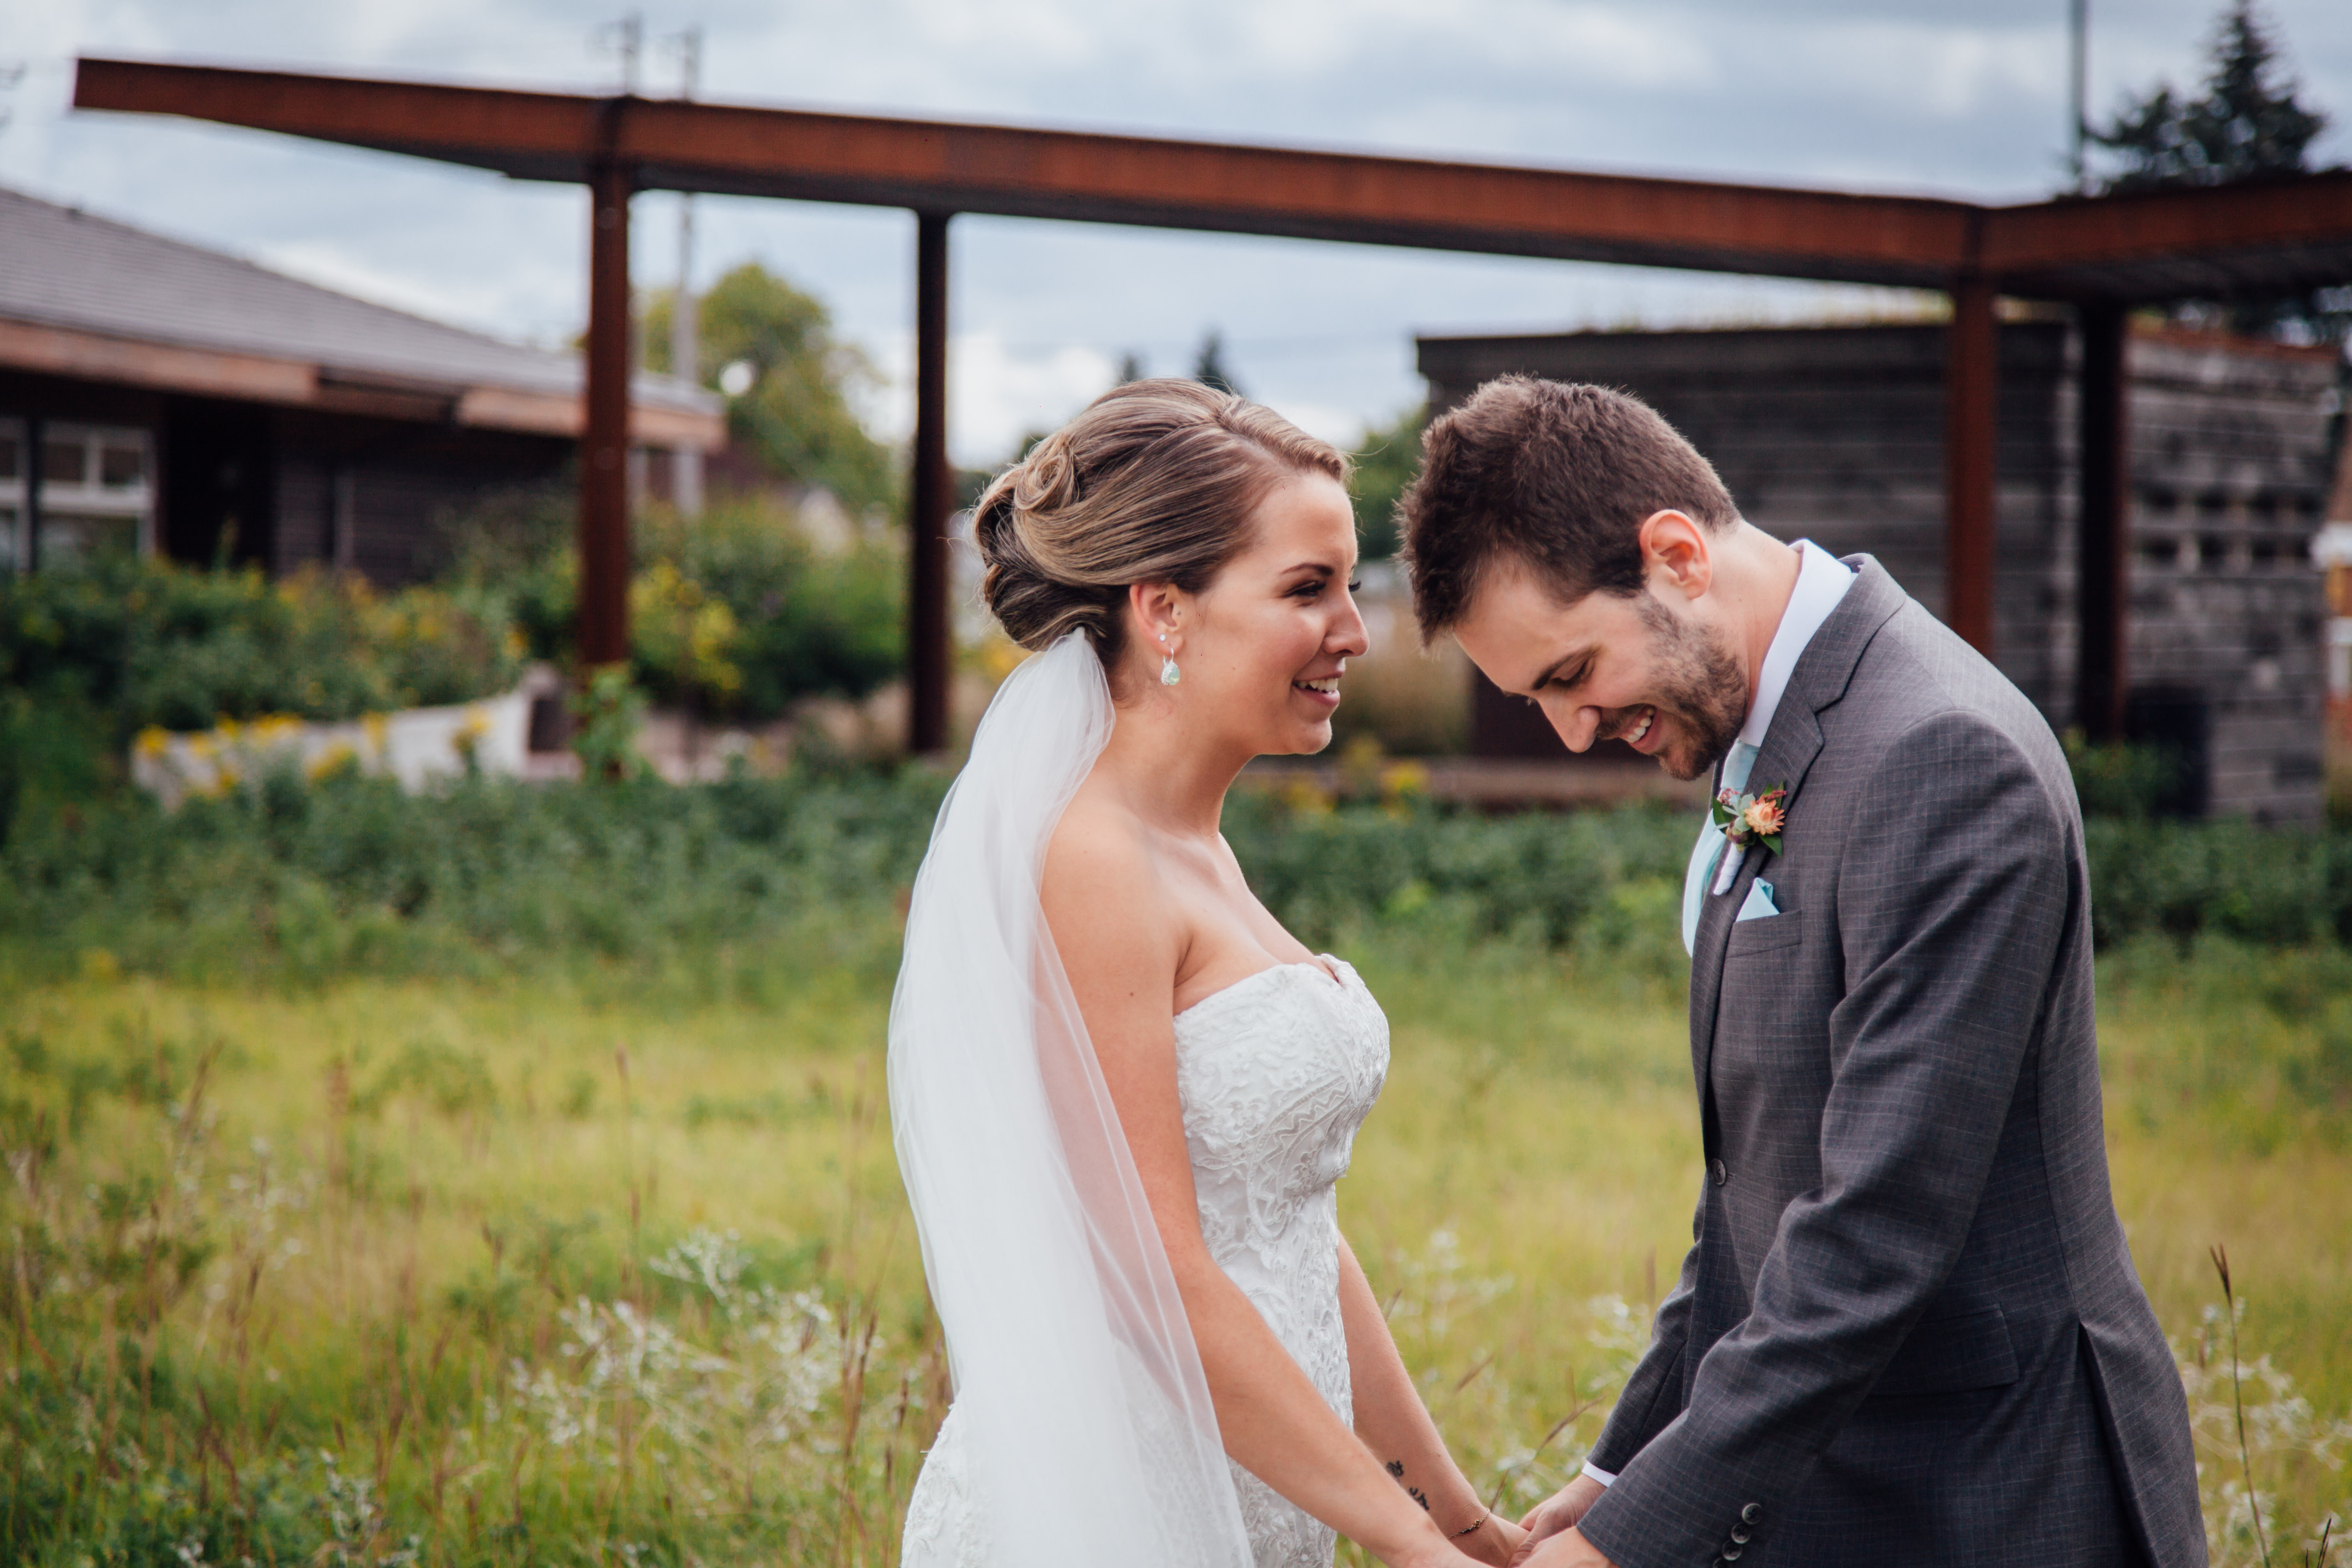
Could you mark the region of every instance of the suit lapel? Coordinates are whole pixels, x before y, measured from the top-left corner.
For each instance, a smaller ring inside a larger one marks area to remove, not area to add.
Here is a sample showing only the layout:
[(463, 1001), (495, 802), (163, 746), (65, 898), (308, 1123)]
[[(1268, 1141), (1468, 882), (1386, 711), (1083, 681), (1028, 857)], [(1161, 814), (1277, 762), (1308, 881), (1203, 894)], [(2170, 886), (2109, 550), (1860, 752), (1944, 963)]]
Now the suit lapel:
[[(1824, 744), (1819, 714), (1843, 696), (1863, 652), (1878, 629), (1906, 599), (1872, 556), (1846, 558), (1859, 566), (1858, 577), (1800, 656), (1749, 775), (1747, 790), (1758, 794), (1786, 784), (1786, 805), (1791, 825), (1802, 825), (1804, 779)], [(1719, 1015), (1722, 974), (1736, 910), (1769, 852), (1753, 841), (1744, 850), (1729, 888), (1720, 896), (1705, 889), (1694, 943), (1690, 1004), (1694, 1067), (1708, 1147), (1713, 1147), (1716, 1115), (1710, 1086), (1712, 1049)]]

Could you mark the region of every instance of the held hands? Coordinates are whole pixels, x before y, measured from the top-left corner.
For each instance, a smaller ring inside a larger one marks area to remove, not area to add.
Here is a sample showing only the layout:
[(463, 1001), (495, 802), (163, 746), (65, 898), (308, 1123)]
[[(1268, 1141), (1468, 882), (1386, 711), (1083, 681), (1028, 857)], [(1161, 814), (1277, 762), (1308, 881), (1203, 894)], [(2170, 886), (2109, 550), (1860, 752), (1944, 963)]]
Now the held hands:
[(1475, 1532), (1455, 1539), (1454, 1544), (1468, 1556), (1495, 1568), (1506, 1568), (1517, 1559), (1522, 1545), (1528, 1538), (1526, 1531), (1490, 1511)]
[(1392, 1568), (1469, 1568), (1473, 1563), (1486, 1564), (1491, 1568), (1507, 1568), (1513, 1561), (1526, 1532), (1499, 1516), (1490, 1514), (1475, 1531), (1448, 1540), (1443, 1538), (1417, 1544), (1414, 1550), (1383, 1560)]
[(1513, 1568), (1615, 1568), (1609, 1559), (1590, 1544), (1574, 1527), (1606, 1489), (1591, 1477), (1580, 1475), (1553, 1497), (1528, 1512), (1521, 1522), (1526, 1532), (1512, 1562)]

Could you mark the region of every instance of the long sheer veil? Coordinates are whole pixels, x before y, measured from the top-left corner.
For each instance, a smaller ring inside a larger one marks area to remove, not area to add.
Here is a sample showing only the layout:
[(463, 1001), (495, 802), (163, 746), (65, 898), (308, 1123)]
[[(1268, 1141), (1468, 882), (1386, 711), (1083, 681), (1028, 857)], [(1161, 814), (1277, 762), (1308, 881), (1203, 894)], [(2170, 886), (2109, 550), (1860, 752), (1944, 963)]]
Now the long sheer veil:
[[(1048, 837), (1110, 734), (1114, 713), (1099, 661), (1083, 633), (1074, 633), (1017, 668), (998, 690), (940, 816), (914, 889), (889, 1026), (888, 1085), (898, 1159), (918, 1226), (930, 1292), (945, 1331), (972, 1505), (997, 1562), (1034, 1568), (1119, 1563), (1171, 1568), (1248, 1568), (1252, 1557), (1195, 1343), (1109, 1096), (1041, 910), (1039, 884)], [(1106, 918), (1119, 917), (1120, 889), (1101, 889)]]

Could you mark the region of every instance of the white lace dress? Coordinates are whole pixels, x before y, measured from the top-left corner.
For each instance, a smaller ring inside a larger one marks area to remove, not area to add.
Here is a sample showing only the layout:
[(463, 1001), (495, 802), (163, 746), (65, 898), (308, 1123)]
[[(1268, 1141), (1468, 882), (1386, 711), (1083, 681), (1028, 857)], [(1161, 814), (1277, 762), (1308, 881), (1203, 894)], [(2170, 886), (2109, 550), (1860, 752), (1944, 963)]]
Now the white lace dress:
[[(1348, 1168), (1354, 1134), (1378, 1097), (1389, 1061), (1385, 1016), (1351, 966), (1328, 959), (1268, 968), (1196, 1004), (1175, 1017), (1178, 1083), (1205, 1243), (1212, 1256), (1256, 1308), (1341, 1420), (1353, 1425), (1346, 1338), (1339, 1306), (1336, 1183)], [(971, 1479), (952, 1408), (913, 1489), (904, 1532), (903, 1563), (931, 1568), (1019, 1568), (995, 1561), (969, 1498)], [(1233, 1472), (1257, 1568), (1330, 1568), (1335, 1533), (1236, 1465)]]

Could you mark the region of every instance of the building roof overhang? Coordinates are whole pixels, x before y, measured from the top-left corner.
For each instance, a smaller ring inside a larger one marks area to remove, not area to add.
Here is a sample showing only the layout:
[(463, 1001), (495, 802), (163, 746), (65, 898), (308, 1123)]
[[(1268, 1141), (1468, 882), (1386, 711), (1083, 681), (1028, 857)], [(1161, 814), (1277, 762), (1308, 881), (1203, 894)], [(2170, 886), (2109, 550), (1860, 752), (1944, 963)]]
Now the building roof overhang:
[[(580, 356), (501, 341), (284, 276), (237, 258), (0, 188), (0, 370), (338, 415), (579, 438), (584, 426)], [(642, 445), (709, 451), (725, 441), (724, 408), (717, 395), (673, 377), (640, 373), (630, 389), (633, 437)]]
[(1554, 169), (632, 98), (612, 98), (84, 58), (78, 65), (77, 108), (171, 114), (478, 167), (524, 180), (583, 181), (599, 163), (627, 165), (638, 187), (1202, 230), (1931, 289), (1978, 277), (2015, 296), (2129, 304), (2306, 289), (2352, 281), (2352, 171), (2210, 188), (1990, 206), (1947, 199), (1603, 174)]

